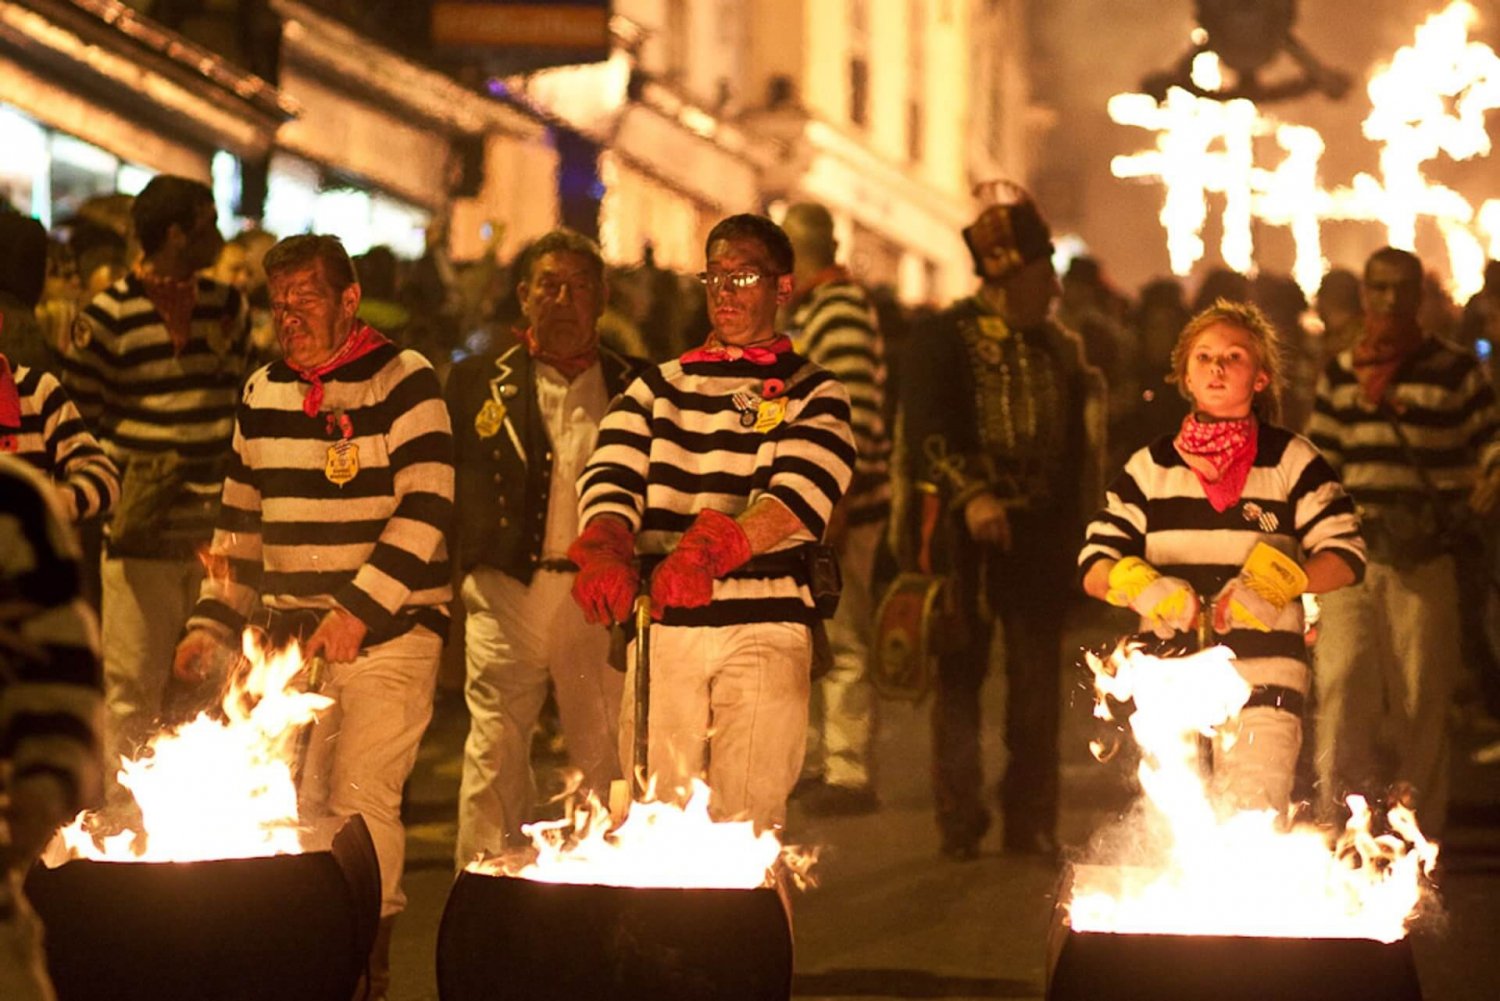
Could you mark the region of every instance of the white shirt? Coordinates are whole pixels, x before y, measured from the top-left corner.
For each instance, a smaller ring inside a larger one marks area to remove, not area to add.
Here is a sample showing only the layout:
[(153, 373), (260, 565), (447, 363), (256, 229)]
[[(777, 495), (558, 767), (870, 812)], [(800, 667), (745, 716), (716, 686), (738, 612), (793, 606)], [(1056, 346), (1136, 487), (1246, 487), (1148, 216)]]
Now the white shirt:
[(548, 507), (541, 559), (565, 559), (567, 550), (578, 534), (578, 497), (576, 483), (595, 445), (599, 424), (608, 406), (609, 396), (605, 388), (601, 366), (595, 363), (570, 382), (553, 367), (538, 361), (534, 366), (538, 405), (551, 445), (552, 472), (548, 495)]

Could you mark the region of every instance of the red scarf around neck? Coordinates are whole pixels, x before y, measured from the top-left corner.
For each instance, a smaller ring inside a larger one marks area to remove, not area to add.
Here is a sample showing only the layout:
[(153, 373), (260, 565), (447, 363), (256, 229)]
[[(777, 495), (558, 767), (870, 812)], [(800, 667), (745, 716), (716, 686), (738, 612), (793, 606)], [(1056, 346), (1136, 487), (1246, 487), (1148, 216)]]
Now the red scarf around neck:
[(542, 347), (531, 326), (517, 331), (518, 336), (533, 358), (557, 370), (570, 382), (598, 361), (598, 335), (596, 329), (591, 340), (586, 347), (572, 354), (564, 354), (553, 352)]
[(1191, 412), (1184, 420), (1173, 444), (1197, 477), (1215, 511), (1222, 512), (1237, 503), (1241, 496), (1256, 454), (1258, 439), (1258, 423), (1253, 416), (1231, 420), (1203, 421)]
[(727, 345), (720, 342), (715, 334), (711, 334), (704, 345), (683, 354), (680, 359), (682, 364), (719, 362), (743, 360), (759, 365), (766, 366), (774, 364), (780, 355), (792, 351), (791, 339), (784, 335), (778, 335), (768, 341), (746, 346)]
[(197, 302), (197, 279), (194, 275), (184, 279), (169, 278), (156, 273), (143, 264), (138, 264), (132, 273), (142, 285), (146, 296), (162, 319), (163, 324), (172, 341), (174, 354), (180, 355), (190, 338), (193, 311)]
[(1398, 371), (1421, 346), (1424, 336), (1414, 327), (1393, 338), (1387, 330), (1395, 325), (1389, 317), (1366, 317), (1366, 336), (1352, 348), (1353, 367), (1364, 401), (1371, 406), (1379, 407)]
[(355, 360), (388, 343), (388, 339), (369, 325), (361, 323), (327, 361), (315, 367), (305, 369), (287, 361), (288, 366), (302, 379), (311, 384), (303, 402), (303, 411), (310, 417), (316, 417), (320, 410), (324, 396), (323, 376), (346, 364)]
[[(0, 355), (0, 428), (20, 429), (20, 403), (18, 389), (8, 360), (4, 355)], [(3, 328), (3, 317), (0, 317), (0, 328)]]

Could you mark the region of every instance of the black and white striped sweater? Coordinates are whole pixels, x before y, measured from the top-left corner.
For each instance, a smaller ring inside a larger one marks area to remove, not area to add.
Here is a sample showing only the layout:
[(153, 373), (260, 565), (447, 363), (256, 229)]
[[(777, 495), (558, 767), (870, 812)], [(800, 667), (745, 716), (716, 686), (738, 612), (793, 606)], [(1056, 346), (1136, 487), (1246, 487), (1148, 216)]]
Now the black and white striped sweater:
[(20, 403), (20, 427), (13, 432), (0, 426), (0, 451), (8, 451), (31, 464), (51, 480), (67, 487), (74, 496), (76, 517), (80, 520), (108, 513), (118, 498), (120, 485), (118, 472), (88, 428), (78, 410), (55, 376), (39, 369), (19, 365), (13, 373)]
[(80, 568), (78, 546), (41, 473), (16, 457), (0, 454), (0, 761), (7, 761), (12, 778), (40, 772), (56, 776), (68, 792), (73, 811), (96, 804), (102, 788), (103, 764), (101, 755), (103, 710), (97, 624), (92, 611), (79, 596)]
[[(764, 495), (778, 499), (799, 519), (803, 528), (775, 548), (779, 551), (822, 539), (831, 511), (849, 484), (855, 453), (849, 423), (849, 396), (836, 377), (791, 351), (764, 366), (745, 361), (669, 362), (645, 372), (614, 402), (601, 424), (597, 445), (579, 480), (580, 526), (601, 514), (619, 515), (637, 532), (636, 550), (643, 554), (669, 553), (700, 511), (710, 508), (736, 517)], [(817, 616), (807, 586), (788, 576), (764, 577), (732, 574), (715, 582), (713, 603), (700, 609), (668, 608), (662, 620), (665, 625), (710, 626), (779, 621), (810, 622)]]
[(848, 279), (837, 279), (814, 286), (794, 312), (790, 334), (798, 352), (839, 378), (850, 397), (851, 426), (857, 457), (845, 502), (850, 525), (882, 521), (889, 517), (891, 500), (890, 467), (892, 445), (885, 423), (886, 370), (883, 344), (874, 311), (863, 288)]
[(242, 298), (232, 287), (200, 278), (188, 342), (179, 353), (138, 278), (130, 274), (97, 296), (75, 321), (63, 361), (62, 382), (109, 456), (127, 478), (130, 460), (173, 452), (182, 458), (185, 486), (166, 517), (156, 555), (188, 557), (212, 535), (212, 499), (218, 495), (229, 450), (235, 410), (248, 368), (248, 314)]
[[(1500, 461), (1500, 412), (1493, 387), (1475, 356), (1436, 338), (1429, 338), (1399, 370), (1386, 394), (1414, 454), (1444, 499), (1457, 505), (1472, 488), (1478, 472), (1492, 470)], [(1352, 351), (1344, 351), (1329, 362), (1321, 376), (1308, 435), (1340, 473), (1348, 490), (1362, 506), (1378, 506), (1423, 500), (1424, 486), (1384, 412), (1366, 404), (1354, 371)]]
[[(1256, 544), (1263, 541), (1303, 564), (1314, 554), (1331, 550), (1349, 563), (1357, 580), (1364, 576), (1365, 550), (1353, 504), (1334, 470), (1307, 439), (1277, 426), (1261, 425), (1258, 431), (1257, 453), (1239, 501), (1222, 512), (1214, 511), (1199, 480), (1174, 447), (1172, 436), (1164, 436), (1133, 454), (1106, 493), (1106, 505), (1090, 522), (1079, 558), (1080, 576), (1101, 559), (1141, 558), (1164, 574), (1186, 580), (1202, 598), (1211, 599), (1239, 571)], [(1259, 683), (1280, 684), (1306, 691), (1306, 655), (1301, 602), (1289, 603), (1271, 633), (1236, 628), (1222, 638)]]
[(325, 396), (318, 416), (310, 418), (302, 409), (308, 386), (281, 360), (259, 369), (248, 381), (235, 422), (233, 462), (225, 482), (220, 517), (209, 554), (228, 571), (207, 578), (190, 625), (239, 631), (258, 597), (273, 610), (343, 607), (368, 626), (367, 645), (389, 639), (420, 623), (444, 637), (451, 591), (447, 534), (451, 526), (454, 475), (451, 427), (435, 372), (421, 355), (387, 343), (323, 376)]

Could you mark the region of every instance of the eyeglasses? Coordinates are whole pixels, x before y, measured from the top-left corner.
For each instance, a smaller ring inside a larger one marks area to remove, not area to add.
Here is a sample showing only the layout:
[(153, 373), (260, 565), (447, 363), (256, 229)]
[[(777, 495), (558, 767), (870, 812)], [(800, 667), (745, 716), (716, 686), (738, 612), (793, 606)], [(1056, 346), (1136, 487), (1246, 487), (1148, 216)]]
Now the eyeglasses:
[(739, 290), (749, 289), (757, 287), (763, 279), (779, 277), (778, 275), (747, 269), (730, 272), (720, 272), (706, 271), (697, 273), (694, 277), (700, 283), (713, 290), (726, 286), (732, 289)]

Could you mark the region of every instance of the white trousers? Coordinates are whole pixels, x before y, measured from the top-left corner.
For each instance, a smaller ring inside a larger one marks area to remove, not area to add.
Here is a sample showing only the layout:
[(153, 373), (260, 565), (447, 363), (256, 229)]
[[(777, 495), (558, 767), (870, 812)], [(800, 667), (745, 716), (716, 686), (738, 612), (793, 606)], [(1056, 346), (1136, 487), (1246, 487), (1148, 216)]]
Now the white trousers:
[(433, 695), (442, 646), (441, 638), (419, 626), (401, 636), (363, 651), (353, 662), (330, 665), (322, 692), (336, 702), (314, 725), (303, 766), (299, 803), (304, 821), (361, 814), (370, 830), (381, 872), (381, 917), (401, 912), (406, 900), (400, 884), (405, 858), (405, 834), (400, 815), (402, 788), (415, 762), (419, 744), (432, 715)]
[(1214, 801), (1221, 810), (1273, 810), (1284, 816), (1289, 807), (1302, 736), (1302, 721), (1297, 715), (1274, 708), (1257, 706), (1242, 710), (1235, 719), (1220, 727), (1213, 742), (1214, 769), (1210, 786)]
[(875, 609), (872, 581), (875, 553), (886, 528), (884, 522), (851, 527), (840, 556), (843, 583), (841, 599), (835, 615), (826, 625), (833, 662), (827, 673), (812, 684), (807, 756), (803, 768), (804, 774), (821, 776), (828, 784), (859, 788), (870, 784), (869, 751), (874, 723), (874, 699), (867, 677)]
[[(1319, 709), (1316, 759), (1322, 804), (1328, 810), (1350, 791), (1377, 794), (1391, 781), (1407, 781), (1416, 787), (1418, 822), (1425, 834), (1440, 835), (1445, 825), (1449, 793), (1450, 742), (1447, 716), (1462, 658), (1457, 583), (1452, 557), (1444, 556), (1404, 571), (1371, 561), (1363, 583), (1321, 596), (1320, 638), (1316, 648)], [(1394, 761), (1393, 766), (1381, 763), (1381, 743)]]
[(107, 717), (107, 774), (112, 777), (117, 768), (117, 755), (130, 753), (156, 730), (176, 646), (197, 599), (205, 571), (197, 560), (166, 560), (105, 556), (101, 562), (101, 636)]
[[(717, 819), (752, 819), (760, 829), (784, 824), (787, 798), (798, 777), (806, 748), (811, 650), (810, 631), (806, 625), (780, 622), (714, 627), (651, 627), (648, 771), (662, 800), (682, 796), (694, 777), (704, 778), (711, 790), (710, 810)], [(630, 763), (633, 749), (635, 650), (633, 643), (621, 722), (621, 759)]]
[(595, 792), (607, 804), (610, 781), (621, 775), (616, 747), (624, 675), (608, 666), (609, 633), (605, 628), (588, 624), (570, 594), (574, 574), (538, 571), (529, 586), (497, 570), (480, 567), (466, 577), (461, 591), (466, 610), (466, 694), (471, 720), (464, 752), (455, 861), (460, 869), (480, 853), (494, 853), (521, 841), (520, 825), (533, 819), (535, 790), (530, 760), (531, 737), (551, 684), (571, 762), (582, 774), (581, 793)]

